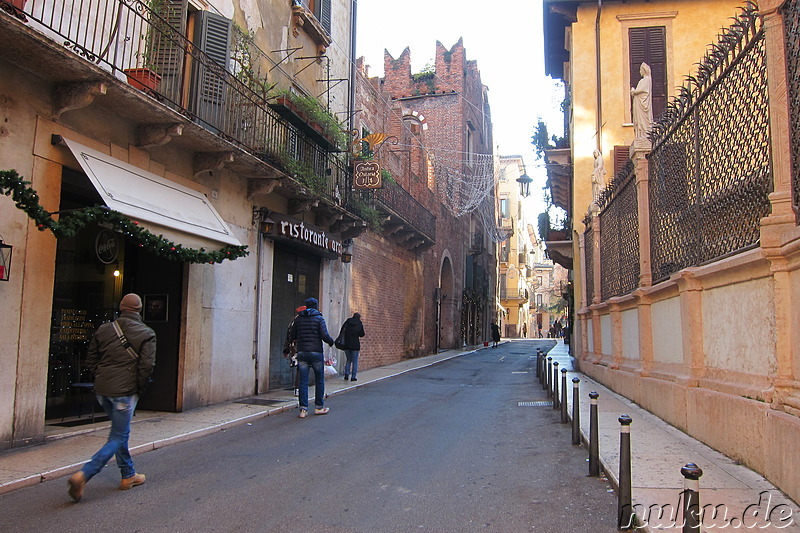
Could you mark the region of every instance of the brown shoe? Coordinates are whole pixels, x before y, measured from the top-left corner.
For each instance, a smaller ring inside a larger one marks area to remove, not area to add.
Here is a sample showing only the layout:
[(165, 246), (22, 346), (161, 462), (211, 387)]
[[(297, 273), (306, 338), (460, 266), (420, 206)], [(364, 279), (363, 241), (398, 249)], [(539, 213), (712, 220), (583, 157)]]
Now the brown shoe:
[(120, 490), (127, 490), (145, 483), (146, 479), (145, 474), (135, 474), (134, 476), (127, 478), (121, 480), (120, 487), (119, 485)]
[(68, 480), (69, 489), (68, 490), (69, 495), (75, 502), (79, 502), (82, 497), (83, 491), (87, 482), (84, 474), (82, 471), (78, 471), (71, 476)]

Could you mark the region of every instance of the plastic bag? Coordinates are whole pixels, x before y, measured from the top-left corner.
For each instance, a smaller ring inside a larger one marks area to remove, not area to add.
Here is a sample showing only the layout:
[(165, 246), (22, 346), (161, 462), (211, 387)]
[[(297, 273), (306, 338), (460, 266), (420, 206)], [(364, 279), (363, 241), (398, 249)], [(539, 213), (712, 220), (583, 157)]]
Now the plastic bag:
[(338, 373), (335, 367), (331, 365), (326, 364), (324, 368), (324, 374), (327, 376), (336, 376)]

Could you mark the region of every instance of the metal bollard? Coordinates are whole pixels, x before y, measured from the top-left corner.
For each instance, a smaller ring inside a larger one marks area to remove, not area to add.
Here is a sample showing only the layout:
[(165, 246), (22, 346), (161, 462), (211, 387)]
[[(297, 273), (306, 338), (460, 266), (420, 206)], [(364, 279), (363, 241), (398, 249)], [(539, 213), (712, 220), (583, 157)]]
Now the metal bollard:
[(558, 385), (559, 377), (558, 379), (559, 374), (558, 370), (559, 364), (557, 361), (553, 361), (553, 365), (552, 388), (553, 386), (552, 395), (552, 409), (559, 409), (559, 383)]
[(537, 348), (536, 357), (536, 376), (541, 382), (541, 359), (542, 355), (541, 351), (542, 350)]
[(552, 356), (547, 357), (546, 377), (544, 385), (544, 388), (547, 390), (548, 396), (551, 394), (551, 387), (552, 365)]
[(631, 463), (630, 428), (632, 421), (630, 416), (623, 414), (618, 419), (621, 425), (620, 432), (620, 453), (619, 476), (618, 519), (618, 529), (627, 529), (633, 527), (632, 488)]
[(684, 486), (682, 506), (683, 510), (683, 533), (700, 533), (701, 519), (699, 495), (699, 479), (703, 473), (702, 469), (698, 467), (695, 463), (688, 463), (681, 469), (681, 473), (684, 477)]
[(561, 384), (561, 398), (560, 402), (561, 412), (561, 423), (568, 423), (567, 410), (567, 369), (562, 367), (561, 371), (561, 375), (562, 379)]
[(589, 475), (595, 477), (599, 477), (599, 448), (598, 425), (598, 399), (599, 395), (596, 391), (589, 392), (590, 402), (590, 432), (589, 455)]
[(580, 445), (580, 420), (579, 397), (579, 385), (580, 379), (576, 377), (572, 378), (573, 388), (573, 397), (572, 426), (572, 445)]

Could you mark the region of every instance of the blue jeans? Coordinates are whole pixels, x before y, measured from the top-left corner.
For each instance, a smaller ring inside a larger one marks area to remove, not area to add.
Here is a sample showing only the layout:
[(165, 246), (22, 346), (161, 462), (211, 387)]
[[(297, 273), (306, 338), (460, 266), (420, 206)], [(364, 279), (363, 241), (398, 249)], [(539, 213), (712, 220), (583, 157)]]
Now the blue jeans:
[(323, 353), (315, 352), (306, 352), (300, 351), (297, 353), (299, 382), (299, 390), (298, 395), (300, 408), (304, 409), (308, 409), (308, 397), (309, 369), (313, 368), (315, 379), (315, 404), (318, 409), (324, 407), (324, 357)]
[(104, 446), (81, 468), (88, 481), (99, 472), (114, 455), (123, 479), (130, 478), (136, 474), (134, 466), (128, 447), (131, 421), (138, 401), (138, 395), (115, 397), (102, 396), (98, 394), (97, 399), (111, 421), (111, 427), (108, 439)]
[[(344, 372), (345, 376), (351, 375), (352, 378), (356, 378), (356, 376), (358, 369), (358, 364), (359, 350), (344, 350), (346, 358), (346, 364), (345, 362)], [(350, 372), (351, 364), (352, 366), (352, 376)]]

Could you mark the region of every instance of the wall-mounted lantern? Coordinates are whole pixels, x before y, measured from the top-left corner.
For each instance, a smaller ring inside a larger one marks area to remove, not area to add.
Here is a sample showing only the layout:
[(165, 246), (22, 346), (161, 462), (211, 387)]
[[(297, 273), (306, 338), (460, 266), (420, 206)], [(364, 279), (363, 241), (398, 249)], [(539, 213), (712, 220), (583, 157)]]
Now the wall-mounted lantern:
[(341, 254), (341, 259), (342, 263), (350, 263), (352, 260), (352, 249), (353, 239), (346, 239), (343, 243), (343, 250)]
[(7, 281), (9, 280), (13, 247), (7, 244), (0, 238), (0, 281)]
[(520, 195), (527, 198), (530, 194), (530, 185), (533, 180), (526, 173), (523, 164), (523, 174), (516, 180), (520, 185)]
[(272, 234), (275, 224), (274, 220), (271, 219), (268, 214), (264, 214), (262, 219), (260, 223), (261, 227), (260, 226), (261, 233), (268, 234), (268, 235)]

